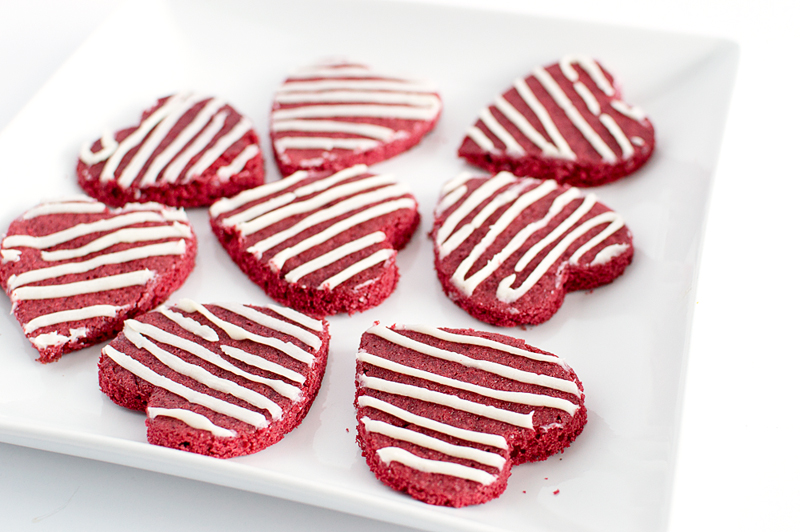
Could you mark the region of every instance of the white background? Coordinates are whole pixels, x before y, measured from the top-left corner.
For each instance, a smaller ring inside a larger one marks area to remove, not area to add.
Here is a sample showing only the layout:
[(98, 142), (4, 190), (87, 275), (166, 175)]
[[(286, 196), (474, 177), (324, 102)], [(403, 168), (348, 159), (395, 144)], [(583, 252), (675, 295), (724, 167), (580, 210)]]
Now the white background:
[[(670, 530), (800, 530), (798, 437), (799, 433), (795, 394), (800, 351), (790, 335), (798, 323), (800, 257), (796, 200), (800, 187), (794, 163), (799, 111), (794, 73), (799, 44), (800, 3), (793, 1), (686, 0), (667, 2), (576, 0), (553, 2), (514, 0), (438, 0), (444, 4), (489, 7), (546, 16), (726, 37), (741, 43), (740, 68), (714, 186), (700, 274)], [(224, 530), (238, 528), (265, 530), (397, 531), (406, 529), (240, 491), (109, 464), (0, 444), (0, 530), (75, 531), (109, 527), (114, 530)], [(118, 6), (119, 0), (28, 1), (0, 0), (0, 130), (4, 127), (88, 35)], [(0, 161), (0, 181), (15, 178), (3, 173)]]

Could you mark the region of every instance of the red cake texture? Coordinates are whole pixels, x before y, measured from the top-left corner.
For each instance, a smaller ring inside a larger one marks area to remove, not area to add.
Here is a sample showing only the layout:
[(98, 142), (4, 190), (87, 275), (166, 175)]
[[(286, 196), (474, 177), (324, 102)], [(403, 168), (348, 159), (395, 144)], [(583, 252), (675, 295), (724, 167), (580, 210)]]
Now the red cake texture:
[(339, 170), (358, 164), (372, 164), (392, 157), (418, 144), (424, 135), (433, 129), (441, 113), (441, 100), (433, 85), (374, 72), (364, 65), (341, 62), (321, 64), (298, 70), (288, 78), (276, 93), (272, 114), (271, 133), (275, 158), (281, 173), (285, 176), (300, 170)]
[(587, 420), (583, 388), (574, 371), (556, 356), (527, 345), (524, 341), (503, 335), (466, 329), (438, 329), (430, 326), (376, 325), (363, 334), (357, 358), (356, 381), (357, 439), (369, 467), (381, 482), (426, 503), (457, 507), (485, 502), (499, 496), (505, 489), (513, 465), (542, 460), (567, 448), (581, 432)]
[(577, 188), (558, 184), (554, 181), (515, 177), (506, 171), (491, 177), (474, 177), (464, 174), (446, 184), (436, 210), (432, 235), (434, 242), (435, 267), (444, 291), (454, 302), (479, 320), (501, 326), (542, 323), (550, 318), (560, 307), (567, 292), (594, 288), (610, 282), (623, 273), (633, 256), (632, 236), (622, 217), (597, 200), (594, 194), (582, 195)]
[(631, 174), (645, 163), (653, 152), (655, 141), (653, 126), (640, 108), (624, 103), (612, 76), (593, 59), (577, 56), (566, 56), (558, 63), (542, 68), (536, 68), (528, 77), (516, 79), (513, 86), (480, 113), (477, 121), (467, 132), (458, 153), (469, 162), (491, 172), (509, 171), (519, 176), (530, 176), (583, 187), (601, 185)]
[(326, 365), (329, 341), (327, 322), (316, 320), (277, 305), (259, 307), (234, 303), (203, 305), (183, 299), (176, 306), (158, 309), (125, 323), (123, 331), (103, 350), (99, 363), (100, 389), (119, 406), (147, 412), (147, 439), (152, 444), (222, 458), (254, 453), (277, 442), (302, 421), (318, 393)]
[(2, 263), (0, 267), (0, 282), (13, 303), (13, 311), (28, 338), (39, 353), (41, 362), (56, 361), (65, 353), (91, 345), (112, 337), (122, 328), (124, 320), (148, 311), (162, 302), (183, 283), (193, 268), (197, 242), (184, 211), (153, 203), (132, 204), (122, 208), (109, 208), (85, 195), (36, 206), (12, 222), (2, 242)]
[(156, 201), (168, 205), (190, 207), (209, 205), (218, 198), (229, 196), (264, 183), (264, 165), (258, 137), (251, 122), (222, 100), (189, 93), (182, 93), (159, 99), (155, 105), (144, 112), (139, 125), (104, 135), (99, 139), (82, 147), (77, 167), (79, 185), (90, 195), (110, 205), (119, 206), (132, 202)]
[(399, 276), (395, 260), (396, 252), (408, 242), (419, 222), (417, 203), (406, 186), (396, 183), (392, 176), (371, 174), (363, 164), (337, 172), (311, 173), (300, 171), (284, 179), (244, 192), (234, 198), (219, 200), (210, 209), (212, 229), (232, 258), (249, 277), (277, 301), (313, 316), (323, 316), (343, 312), (354, 313), (376, 306), (388, 297), (396, 286)]

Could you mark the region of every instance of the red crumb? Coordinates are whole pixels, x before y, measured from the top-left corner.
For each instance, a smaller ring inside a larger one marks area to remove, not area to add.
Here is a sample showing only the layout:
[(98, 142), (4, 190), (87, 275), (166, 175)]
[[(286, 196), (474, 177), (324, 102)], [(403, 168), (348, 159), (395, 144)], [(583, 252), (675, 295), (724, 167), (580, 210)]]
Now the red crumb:
[(346, 432), (349, 433), (349, 428), (346, 428)]
[(560, 489), (556, 489), (553, 493), (554, 495), (558, 495), (560, 493)]

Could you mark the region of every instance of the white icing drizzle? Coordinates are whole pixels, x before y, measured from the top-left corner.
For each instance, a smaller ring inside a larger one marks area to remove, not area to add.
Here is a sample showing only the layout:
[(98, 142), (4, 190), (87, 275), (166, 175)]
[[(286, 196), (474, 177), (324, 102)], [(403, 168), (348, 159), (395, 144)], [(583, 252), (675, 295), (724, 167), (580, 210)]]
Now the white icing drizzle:
[(117, 149), (118, 145), (113, 134), (109, 131), (105, 131), (102, 135), (100, 140), (101, 144), (101, 149), (97, 152), (92, 152), (91, 149), (92, 143), (87, 142), (82, 145), (79, 156), (84, 163), (91, 166), (109, 158), (113, 152)]
[(312, 132), (346, 133), (387, 141), (394, 137), (396, 133), (393, 129), (386, 127), (373, 124), (334, 121), (330, 120), (284, 120), (272, 124), (271, 128), (273, 132), (293, 131)]
[[(568, 144), (544, 105), (534, 94), (529, 83), (535, 80), (545, 89), (554, 104), (562, 110), (588, 143), (601, 157), (604, 162), (615, 165), (619, 158), (589, 123), (549, 72), (542, 68), (536, 68), (528, 79), (517, 79), (514, 83), (514, 89), (524, 103), (513, 105), (502, 96), (479, 114), (479, 121), (499, 140), (499, 146), (479, 128), (475, 126), (469, 128), (466, 135), (470, 138), (484, 151), (495, 151), (499, 148), (505, 150), (509, 156), (517, 157), (525, 154), (524, 150), (517, 141), (513, 132), (505, 128), (492, 114), (492, 108), (503, 114), (521, 134), (539, 148), (542, 156), (575, 160), (576, 156), (572, 147)], [(630, 142), (642, 146), (629, 138), (611, 115), (602, 112), (602, 107), (590, 88), (583, 83), (573, 65), (577, 64), (587, 73), (593, 85), (611, 99), (609, 106), (620, 115), (642, 122), (646, 119), (644, 113), (639, 107), (630, 106), (617, 98), (617, 92), (598, 64), (590, 58), (579, 56), (566, 56), (559, 62), (561, 74), (570, 82), (575, 93), (584, 103), (589, 116), (597, 116), (602, 125), (613, 137), (619, 146), (622, 160), (632, 157), (635, 153)], [(527, 119), (524, 112), (526, 107), (535, 114), (541, 124), (542, 132)], [(549, 141), (542, 133), (548, 134)]]
[(417, 446), (433, 450), (452, 457), (470, 460), (498, 469), (502, 468), (507, 460), (501, 456), (493, 452), (476, 449), (471, 447), (455, 445), (424, 434), (363, 416), (360, 420), (367, 431), (381, 434), (394, 439), (408, 442)]
[[(172, 346), (194, 355), (219, 368), (251, 381), (266, 385), (281, 395), (295, 401), (299, 399), (301, 393), (299, 389), (280, 380), (266, 378), (243, 370), (226, 360), (220, 355), (188, 339), (170, 333), (154, 325), (139, 322), (135, 320), (127, 320), (125, 326), (124, 333), (127, 338), (138, 347), (147, 349), (164, 363), (173, 369), (194, 378), (200, 382), (220, 391), (224, 391), (198, 378), (192, 373), (185, 371), (197, 371), (200, 376), (205, 378), (208, 372), (202, 368), (193, 370), (189, 367), (193, 365), (178, 358), (182, 362), (173, 359), (171, 353), (155, 353), (150, 349), (156, 345), (142, 338), (146, 336), (160, 343)], [(274, 407), (278, 407), (273, 403), (265, 403), (271, 408), (269, 412), (275, 413)], [(255, 405), (264, 408), (243, 397), (239, 397)], [(225, 392), (233, 395), (240, 396), (232, 392)], [(234, 383), (232, 386), (239, 386)]]
[[(81, 159), (88, 164), (93, 164), (106, 160), (100, 175), (100, 180), (106, 182), (114, 180), (123, 188), (134, 186), (144, 188), (164, 182), (175, 183), (192, 159), (205, 150), (196, 163), (187, 170), (184, 182), (203, 174), (215, 161), (252, 128), (252, 123), (243, 117), (211, 146), (212, 141), (225, 127), (225, 122), (231, 111), (223, 109), (227, 105), (221, 100), (188, 93), (181, 93), (170, 97), (134, 130), (131, 134), (118, 144), (106, 135), (100, 140), (104, 149), (94, 154), (87, 145), (81, 152)], [(244, 164), (260, 152), (258, 147), (251, 144), (242, 148), (237, 157), (247, 151), (249, 156), (244, 161), (233, 159), (243, 168)], [(199, 106), (193, 117), (176, 132), (176, 126), (186, 115)], [(237, 173), (234, 165), (229, 165), (220, 177), (226, 179)], [(124, 156), (135, 149), (135, 154), (123, 165)], [(175, 137), (167, 141), (171, 133)]]
[[(256, 234), (291, 217), (298, 217), (295, 223), (250, 245), (246, 251), (259, 257), (303, 232), (304, 238), (274, 253), (267, 261), (274, 272), (280, 272), (286, 261), (325, 243), (358, 225), (402, 209), (416, 209), (416, 201), (406, 196), (410, 193), (407, 186), (396, 183), (392, 175), (368, 175), (366, 165), (357, 165), (326, 177), (302, 184), (308, 174), (299, 172), (289, 177), (299, 187), (289, 191), (270, 183), (257, 191), (246, 191), (247, 200), (241, 200), (238, 196), (212, 207), (212, 215), (230, 213), (217, 222), (222, 225), (234, 227), (241, 238)], [(333, 249), (294, 265), (283, 277), (290, 283), (298, 283), (305, 277), (333, 264), (337, 270), (331, 272), (328, 278), (316, 285), (317, 289), (330, 290), (372, 267), (394, 258), (397, 252), (388, 248), (379, 249), (366, 256), (358, 257), (371, 247), (385, 241), (386, 235), (379, 231), (342, 244)], [(336, 222), (314, 233), (315, 227), (338, 218)]]
[(637, 146), (644, 146), (645, 142), (643, 138), (636, 136), (631, 137), (631, 143)]
[[(398, 333), (382, 325), (370, 327), (367, 332), (400, 346), (434, 358), (459, 364), (465, 367), (478, 369), (507, 379), (561, 391), (580, 397), (582, 393), (573, 381), (517, 369), (503, 364), (475, 358), (431, 346)], [(373, 360), (367, 360), (372, 364), (393, 371), (403, 373), (476, 393), (506, 401), (537, 406), (549, 406), (567, 411), (572, 415), (577, 407), (571, 402), (547, 396), (517, 392), (503, 392), (459, 382), (450, 382), (453, 380), (411, 368), (381, 366), (384, 362)], [(551, 399), (558, 399), (552, 404), (541, 404)], [(391, 365), (396, 363), (388, 361), (386, 363)]]
[(296, 282), (304, 276), (327, 266), (347, 256), (367, 248), (375, 244), (385, 241), (386, 235), (379, 231), (349, 242), (311, 260), (302, 264), (289, 272), (284, 277), (288, 282), (292, 283)]
[(451, 462), (446, 462), (422, 458), (401, 448), (395, 447), (385, 447), (377, 451), (378, 456), (384, 463), (389, 464), (393, 462), (397, 462), (422, 472), (442, 474), (461, 478), (474, 481), (486, 485), (491, 484), (497, 480), (497, 477), (478, 469)]
[[(302, 385), (306, 381), (306, 377), (299, 373), (285, 367), (262, 358), (235, 347), (226, 345), (220, 345), (221, 350), (227, 355), (235, 359), (257, 368), (279, 375)], [(292, 395), (295, 399), (299, 399), (299, 395)]]
[(597, 253), (595, 257), (590, 264), (590, 266), (602, 265), (608, 263), (609, 261), (625, 252), (629, 248), (629, 244), (613, 244), (606, 247)]
[(206, 387), (222, 393), (231, 395), (250, 404), (255, 407), (269, 412), (273, 420), (278, 420), (282, 418), (283, 412), (279, 405), (262, 394), (214, 374), (199, 366), (189, 363), (161, 348), (134, 330), (134, 326), (130, 324), (136, 320), (130, 320), (123, 331), (126, 338), (138, 348), (146, 350), (162, 363), (174, 371), (192, 379)]
[(79, 328), (69, 328), (69, 336), (66, 336), (53, 332), (41, 334), (31, 339), (32, 343), (37, 349), (41, 349), (71, 343), (86, 336), (88, 332), (88, 328), (83, 327)]
[(8, 289), (15, 289), (21, 286), (44, 280), (57, 278), (72, 274), (83, 273), (108, 265), (121, 264), (152, 257), (172, 255), (184, 255), (186, 248), (185, 240), (179, 240), (131, 248), (121, 251), (97, 256), (89, 260), (78, 262), (72, 262), (50, 267), (30, 270), (18, 275), (12, 275), (7, 282)]
[(439, 216), (459, 200), (466, 193), (468, 189), (466, 185), (461, 185), (442, 197), (440, 199), (435, 209), (435, 216)]
[(224, 213), (235, 210), (248, 203), (252, 202), (290, 187), (307, 178), (308, 173), (304, 171), (298, 171), (291, 175), (277, 181), (246, 190), (231, 198), (222, 198), (213, 204), (210, 208), (209, 212), (212, 217), (217, 217)]
[[(218, 99), (214, 98), (204, 104), (202, 108), (188, 125), (187, 124), (176, 138), (167, 146), (163, 150), (150, 164), (140, 182), (140, 186), (148, 186), (156, 182), (163, 169), (168, 166), (176, 156), (197, 134), (201, 132), (218, 113), (225, 103)], [(188, 162), (187, 158), (184, 165)]]
[[(451, 342), (485, 347), (537, 361), (551, 363), (566, 368), (565, 364), (558, 356), (534, 352), (508, 345), (504, 343), (467, 334), (458, 334), (449, 332), (433, 327), (421, 325), (396, 325), (395, 330), (413, 331), (445, 341)], [(577, 394), (577, 392), (569, 392)]]
[(267, 304), (266, 307), (278, 314), (289, 320), (299, 324), (306, 328), (320, 332), (324, 331), (324, 326), (323, 321), (312, 318), (302, 313), (290, 308), (272, 304)]
[(45, 215), (67, 213), (100, 213), (105, 211), (106, 207), (103, 203), (98, 202), (86, 197), (86, 201), (66, 201), (50, 203), (46, 203), (35, 207), (27, 211), (23, 214), (22, 218), (26, 220)]
[(470, 252), (466, 259), (459, 264), (451, 279), (454, 284), (467, 295), (471, 295), (478, 286), (498, 269), (512, 254), (522, 247), (527, 239), (534, 233), (543, 228), (573, 200), (579, 195), (576, 189), (569, 189), (554, 200), (546, 216), (538, 221), (529, 224), (513, 236), (507, 245), (486, 262), (485, 266), (467, 278), (467, 274), (480, 257), (526, 208), (546, 197), (551, 192), (556, 189), (555, 183), (551, 181), (544, 181), (535, 188), (519, 197), (500, 217), (491, 227), (481, 240)]
[(147, 414), (150, 419), (154, 419), (159, 416), (168, 417), (180, 420), (187, 425), (193, 428), (206, 431), (218, 437), (234, 437), (237, 435), (236, 431), (223, 428), (216, 425), (203, 415), (193, 412), (189, 410), (173, 408), (147, 407)]
[[(359, 351), (356, 359), (386, 370), (480, 395), (484, 397), (527, 406), (556, 408), (567, 412), (572, 416), (579, 406), (566, 400), (546, 395), (498, 390), (443, 376), (397, 363), (369, 353), (365, 351)], [(490, 364), (461, 364), (467, 367), (476, 367), (488, 373), (498, 374), (500, 372), (487, 368)], [(515, 371), (505, 371), (506, 374), (516, 372), (532, 374), (499, 364), (493, 364)], [(548, 376), (531, 374), (537, 376), (537, 380), (547, 382)], [(523, 382), (523, 380), (503, 375), (507, 378)], [(528, 383), (549, 387), (538, 382)], [(550, 377), (549, 382), (561, 380)], [(426, 350), (424, 354), (431, 355)]]
[(473, 174), (469, 171), (465, 171), (460, 173), (455, 177), (447, 181), (442, 187), (440, 192), (440, 196), (445, 196), (457, 188), (459, 188), (470, 180), (474, 178)]
[(265, 428), (269, 423), (263, 414), (248, 409), (192, 389), (157, 373), (148, 367), (129, 356), (108, 345), (103, 348), (102, 352), (123, 368), (152, 384), (181, 397), (192, 403), (200, 405), (218, 413), (234, 418), (258, 428)]
[[(601, 214), (585, 222), (570, 232), (542, 259), (534, 270), (523, 282), (518, 288), (511, 288), (517, 278), (515, 273), (501, 280), (497, 289), (497, 299), (503, 302), (512, 303), (517, 300), (530, 290), (572, 243), (594, 227), (604, 223), (610, 224), (603, 233), (615, 232), (623, 227), (624, 223), (619, 215), (610, 211)], [(573, 255), (576, 264), (582, 252), (589, 249), (586, 244)], [(525, 267), (519, 264), (514, 269), (520, 271)], [(609, 235), (601, 233), (604, 239)], [(524, 255), (520, 262), (528, 258)], [(554, 233), (565, 225), (563, 223)], [(572, 257), (569, 262), (573, 262)]]
[(202, 324), (178, 312), (176, 312), (165, 307), (157, 309), (166, 317), (187, 331), (209, 342), (218, 342), (219, 338), (216, 332), (211, 327)]
[(358, 378), (360, 386), (370, 389), (387, 393), (411, 398), (426, 402), (437, 404), (476, 415), (524, 428), (533, 428), (532, 413), (523, 414), (463, 399), (454, 395), (434, 391), (424, 388), (377, 378), (360, 375)]
[(338, 273), (323, 281), (318, 288), (332, 290), (338, 286), (361, 272), (366, 270), (373, 266), (383, 263), (392, 259), (396, 256), (396, 250), (384, 248), (342, 270)]
[(96, 317), (114, 317), (126, 308), (110, 305), (94, 305), (76, 309), (64, 310), (38, 316), (25, 324), (24, 329), (25, 334), (29, 334), (40, 328), (67, 322), (79, 321)]
[(66, 249), (51, 251), (42, 251), (41, 256), (44, 261), (53, 262), (79, 258), (108, 248), (121, 243), (135, 243), (172, 238), (190, 238), (192, 234), (191, 228), (183, 223), (176, 222), (170, 225), (164, 225), (122, 229), (102, 236), (78, 248)]
[(3, 241), (3, 247), (28, 247), (42, 250), (62, 244), (92, 233), (111, 230), (140, 223), (151, 222), (163, 222), (167, 219), (159, 213), (147, 210), (120, 215), (92, 222), (78, 224), (67, 229), (39, 237), (28, 235), (9, 235)]
[(368, 395), (360, 395), (357, 403), (361, 407), (368, 407), (376, 409), (409, 423), (467, 441), (490, 446), (504, 450), (508, 449), (508, 444), (503, 436), (465, 429), (418, 415), (384, 401)]
[(255, 309), (248, 306), (236, 303), (216, 303), (216, 306), (243, 317), (260, 325), (293, 337), (297, 339), (316, 350), (320, 348), (322, 344), (321, 339), (317, 336), (294, 324), (265, 314)]
[[(405, 129), (395, 129), (386, 125), (386, 120), (397, 119), (419, 121), (434, 120), (441, 110), (441, 101), (434, 87), (426, 84), (394, 79), (374, 73), (365, 67), (332, 64), (326, 67), (314, 67), (299, 72), (288, 79), (276, 94), (275, 101), (279, 108), (273, 111), (271, 129), (276, 152), (282, 154), (287, 150), (312, 150), (318, 153), (305, 157), (304, 162), (313, 161), (334, 150), (365, 151), (381, 146), (379, 141), (387, 142), (409, 135)], [(341, 139), (342, 133), (353, 136)]]
[(0, 252), (2, 255), (2, 263), (12, 262), (16, 262), (20, 260), (21, 251), (16, 249), (2, 249)]
[[(48, 262), (73, 261), (25, 271), (8, 277), (7, 286), (13, 302), (32, 300), (55, 300), (79, 295), (103, 292), (147, 284), (158, 274), (154, 271), (133, 265), (134, 270), (112, 275), (95, 273), (100, 268), (163, 256), (186, 254), (186, 239), (193, 236), (183, 211), (168, 209), (154, 202), (107, 211), (114, 216), (75, 225), (43, 236), (12, 235), (3, 240), (3, 246), (16, 245), (36, 249), (41, 259)], [(101, 317), (114, 318), (127, 307), (99, 304), (81, 308), (58, 310), (39, 314), (22, 325), (27, 335), (43, 327)], [(101, 215), (108, 209), (102, 204), (84, 195), (41, 205), (30, 210), (25, 217), (30, 219), (53, 214), (84, 214)], [(42, 348), (74, 341), (87, 332), (88, 328), (72, 328), (69, 337), (52, 330), (31, 339), (35, 346)], [(135, 246), (122, 250), (99, 254), (87, 260), (73, 260), (123, 244), (149, 242), (154, 240), (166, 240), (162, 242)], [(49, 251), (52, 247), (70, 243), (77, 239), (96, 233), (101, 235), (78, 248)], [(93, 278), (71, 282), (34, 286), (30, 284), (50, 280), (58, 280), (66, 276), (89, 273)], [(70, 307), (70, 302), (57, 302), (53, 308)], [(158, 223), (145, 227), (129, 227), (143, 223)], [(10, 250), (2, 250), (5, 258)]]
[(221, 167), (217, 170), (217, 175), (223, 180), (227, 180), (232, 176), (241, 172), (249, 161), (261, 153), (260, 147), (255, 144), (249, 145), (236, 156), (228, 165)]
[(259, 335), (222, 319), (215, 315), (202, 305), (187, 299), (181, 299), (175, 307), (186, 312), (198, 312), (227, 334), (230, 337), (235, 340), (249, 340), (260, 344), (270, 346), (299, 361), (311, 366), (315, 361), (315, 357), (310, 353), (289, 342), (284, 342), (274, 338)]
[(42, 286), (24, 286), (13, 291), (10, 295), (12, 302), (27, 300), (39, 300), (60, 298), (112, 290), (146, 284), (155, 277), (156, 272), (145, 269), (100, 278), (63, 284)]

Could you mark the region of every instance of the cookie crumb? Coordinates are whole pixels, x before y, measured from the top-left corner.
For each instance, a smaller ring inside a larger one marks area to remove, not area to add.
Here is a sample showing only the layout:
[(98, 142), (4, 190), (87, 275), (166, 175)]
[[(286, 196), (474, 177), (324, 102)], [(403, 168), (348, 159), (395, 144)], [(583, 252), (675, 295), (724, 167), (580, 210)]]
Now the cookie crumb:
[(553, 493), (554, 495), (558, 495), (560, 493), (560, 489), (556, 489)]
[(346, 432), (349, 433), (349, 428), (346, 427)]

